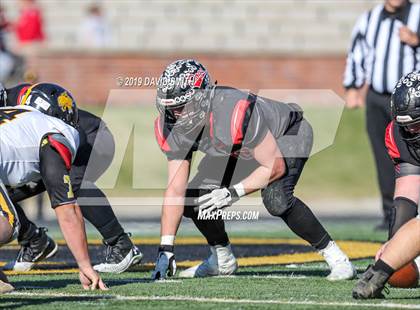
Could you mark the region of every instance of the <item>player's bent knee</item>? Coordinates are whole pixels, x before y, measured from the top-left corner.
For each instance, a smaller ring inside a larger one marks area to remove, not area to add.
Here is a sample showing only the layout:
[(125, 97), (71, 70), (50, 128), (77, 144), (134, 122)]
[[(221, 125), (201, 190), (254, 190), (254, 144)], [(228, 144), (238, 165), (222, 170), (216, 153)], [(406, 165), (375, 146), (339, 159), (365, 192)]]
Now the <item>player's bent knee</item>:
[(0, 246), (4, 245), (12, 241), (13, 233), (13, 228), (10, 224), (7, 218), (3, 217), (0, 217)]
[(390, 225), (389, 238), (390, 238), (406, 223), (410, 220), (416, 217), (418, 213), (417, 208), (417, 203), (411, 200), (404, 197), (396, 197), (394, 200), (394, 205), (391, 211)]
[(268, 212), (272, 215), (278, 217), (282, 216), (286, 211), (293, 207), (293, 203), (295, 199), (294, 197), (286, 193), (286, 192), (277, 182), (273, 182), (266, 187), (262, 192), (262, 196), (264, 205)]

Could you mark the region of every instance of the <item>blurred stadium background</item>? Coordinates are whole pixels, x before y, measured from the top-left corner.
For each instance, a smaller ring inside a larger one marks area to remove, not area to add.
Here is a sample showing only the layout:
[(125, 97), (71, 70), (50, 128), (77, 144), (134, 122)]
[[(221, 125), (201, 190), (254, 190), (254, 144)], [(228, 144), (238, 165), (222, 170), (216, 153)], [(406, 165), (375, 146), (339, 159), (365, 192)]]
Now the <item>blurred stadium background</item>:
[[(124, 86), (119, 85), (120, 78), (157, 78), (167, 63), (178, 58), (196, 58), (205, 64), (218, 83), (256, 91), (263, 89), (327, 89), (343, 96), (342, 77), (352, 28), (359, 14), (382, 1), (358, 0), (235, 1), (231, 0), (205, 1), (178, 1), (113, 0), (95, 1), (73, 0), (35, 0), (43, 17), (44, 39), (33, 44), (23, 44), (16, 38), (12, 23), (18, 19), (22, 3), (34, 1), (1, 0), (4, 16), (9, 25), (2, 30), (7, 51), (24, 59), (21, 70), (16, 70), (1, 82), (9, 86), (27, 80), (50, 81), (61, 84), (72, 91), (80, 106), (101, 115), (111, 90), (115, 89), (144, 90), (153, 91), (154, 85)], [(321, 215), (381, 216), (372, 159), (364, 129), (364, 111), (344, 111), (333, 146), (311, 157), (298, 188), (299, 194)], [(123, 123), (134, 115), (139, 118), (135, 129), (142, 133), (142, 142), (151, 159), (143, 171), (133, 171), (133, 142), (131, 141), (120, 172), (116, 189), (108, 191), (113, 199), (116, 212), (120, 217), (128, 219), (159, 216), (159, 202), (147, 200), (156, 192), (132, 190), (133, 173), (140, 178), (165, 183), (165, 161), (154, 141), (153, 121), (156, 114), (152, 98), (150, 102), (142, 103), (139, 115), (135, 102), (122, 102), (113, 116)], [(90, 37), (89, 31), (99, 26), (100, 38)], [(143, 197), (130, 204), (130, 197)], [(36, 213), (34, 204), (30, 204), (32, 214)], [(267, 213), (259, 206), (262, 215)]]

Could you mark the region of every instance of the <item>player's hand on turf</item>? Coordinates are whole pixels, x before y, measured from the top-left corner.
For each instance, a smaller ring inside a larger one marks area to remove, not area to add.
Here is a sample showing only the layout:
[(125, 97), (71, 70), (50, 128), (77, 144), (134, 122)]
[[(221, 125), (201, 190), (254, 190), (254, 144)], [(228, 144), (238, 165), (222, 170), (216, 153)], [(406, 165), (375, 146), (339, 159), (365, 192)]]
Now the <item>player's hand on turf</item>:
[(108, 290), (108, 287), (104, 284), (102, 280), (96, 271), (91, 268), (87, 268), (83, 270), (80, 270), (79, 274), (79, 278), (82, 285), (83, 289), (88, 290), (97, 290), (95, 289), (104, 290)]
[(156, 261), (156, 265), (154, 270), (152, 274), (152, 280), (160, 280), (168, 278), (166, 277), (171, 277), (175, 275), (176, 271), (176, 265), (175, 256), (173, 252), (173, 250), (168, 251), (170, 250), (165, 249), (165, 246), (161, 246), (158, 253), (158, 257)]
[(230, 206), (235, 202), (239, 200), (239, 196), (234, 188), (228, 188), (224, 187), (219, 189), (215, 189), (211, 192), (207, 194), (200, 196), (197, 200), (199, 207), (199, 211), (205, 214), (209, 214), (218, 209), (221, 209)]

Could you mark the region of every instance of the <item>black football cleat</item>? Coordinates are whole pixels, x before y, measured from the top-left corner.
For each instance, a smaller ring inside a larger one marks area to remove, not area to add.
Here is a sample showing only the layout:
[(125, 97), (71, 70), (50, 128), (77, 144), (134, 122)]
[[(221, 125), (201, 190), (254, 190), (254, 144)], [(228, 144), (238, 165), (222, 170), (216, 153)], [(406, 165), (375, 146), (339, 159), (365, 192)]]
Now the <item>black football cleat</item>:
[(370, 265), (367, 270), (363, 273), (361, 277), (356, 284), (352, 292), (353, 298), (358, 299), (363, 299), (384, 298), (382, 291), (383, 289), (387, 293), (389, 292), (388, 288), (384, 287), (389, 277), (387, 274), (380, 270), (374, 270), (372, 265)]
[(130, 239), (130, 234), (125, 233), (120, 236), (115, 244), (111, 245), (104, 243), (106, 247), (105, 254), (105, 260), (104, 262), (93, 267), (96, 271), (106, 273), (121, 273), (125, 271), (129, 268), (134, 265), (139, 264), (143, 256), (139, 249), (134, 245)]
[(56, 253), (58, 249), (58, 246), (53, 239), (49, 237), (46, 233), (48, 231), (46, 227), (37, 228), (35, 234), (28, 240), (24, 240), (20, 242), (21, 247), (17, 256), (16, 260), (7, 264), (3, 269), (6, 270), (13, 270), (19, 272), (25, 272), (29, 271), (33, 268), (35, 264), (46, 259), (53, 257)]

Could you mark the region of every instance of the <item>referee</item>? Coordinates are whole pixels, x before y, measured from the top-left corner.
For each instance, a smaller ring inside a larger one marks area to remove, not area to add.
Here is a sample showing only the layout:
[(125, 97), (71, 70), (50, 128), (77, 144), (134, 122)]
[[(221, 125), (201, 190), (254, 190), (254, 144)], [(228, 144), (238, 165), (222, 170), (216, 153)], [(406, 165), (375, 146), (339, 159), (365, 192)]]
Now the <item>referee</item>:
[(391, 121), (390, 104), (390, 95), (399, 78), (412, 71), (420, 69), (420, 5), (412, 3), (408, 0), (387, 0), (382, 4), (378, 5), (371, 10), (361, 15), (353, 29), (351, 46), (348, 54), (344, 78), (344, 86), (346, 90), (346, 103), (348, 108), (356, 108), (364, 106), (366, 101), (366, 125), (375, 160), (384, 214), (384, 220), (377, 228), (387, 230), (392, 206), (395, 184), (394, 179), (394, 166), (387, 153), (384, 141), (385, 129)]

